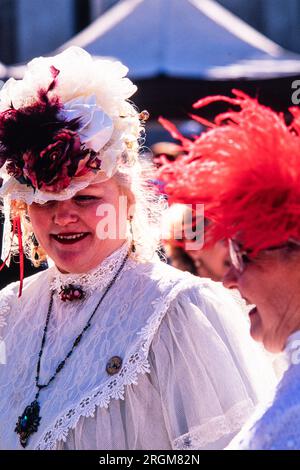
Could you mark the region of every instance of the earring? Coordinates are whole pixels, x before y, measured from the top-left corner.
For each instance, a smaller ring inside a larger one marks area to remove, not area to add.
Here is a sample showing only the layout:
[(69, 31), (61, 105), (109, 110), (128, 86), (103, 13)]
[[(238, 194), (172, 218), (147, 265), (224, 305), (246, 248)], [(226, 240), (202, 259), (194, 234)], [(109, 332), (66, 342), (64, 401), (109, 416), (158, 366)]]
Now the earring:
[(132, 226), (133, 216), (129, 216), (130, 229), (131, 239), (131, 249), (133, 253), (136, 252), (136, 247), (134, 241), (133, 230)]
[(36, 262), (38, 262), (40, 258), (39, 249), (39, 245), (38, 241), (35, 236), (36, 235), (32, 234), (32, 239), (33, 247), (32, 251), (33, 257)]

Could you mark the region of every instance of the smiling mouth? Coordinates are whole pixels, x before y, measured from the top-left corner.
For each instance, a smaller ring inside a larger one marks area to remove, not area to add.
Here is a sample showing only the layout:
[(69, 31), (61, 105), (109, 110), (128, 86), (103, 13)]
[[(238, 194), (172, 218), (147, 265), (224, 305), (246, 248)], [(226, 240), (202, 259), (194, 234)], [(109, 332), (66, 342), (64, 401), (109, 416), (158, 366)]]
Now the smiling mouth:
[(247, 308), (248, 315), (251, 315), (256, 313), (257, 311), (257, 306), (251, 302), (246, 298), (242, 296), (242, 298), (245, 303), (245, 305)]
[(89, 235), (89, 233), (87, 232), (79, 232), (81, 233), (76, 233), (60, 234), (56, 235), (52, 234), (51, 237), (56, 241), (62, 244), (73, 244), (77, 243), (81, 241)]
[(250, 316), (255, 315), (257, 312), (257, 307), (256, 306), (250, 310), (248, 314)]

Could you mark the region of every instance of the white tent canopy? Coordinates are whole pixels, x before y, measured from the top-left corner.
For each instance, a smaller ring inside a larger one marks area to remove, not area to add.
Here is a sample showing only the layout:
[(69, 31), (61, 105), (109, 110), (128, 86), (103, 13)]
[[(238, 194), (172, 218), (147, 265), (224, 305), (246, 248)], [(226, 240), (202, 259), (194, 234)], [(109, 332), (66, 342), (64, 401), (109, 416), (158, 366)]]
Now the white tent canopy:
[(149, 78), (161, 75), (182, 78), (198, 78), (220, 80), (245, 78), (256, 79), (295, 75), (300, 72), (300, 56), (286, 51), (278, 45), (261, 34), (213, 0), (123, 0), (95, 21), (89, 27), (59, 48), (62, 50), (71, 45), (77, 45), (84, 48), (94, 56), (110, 56), (120, 60), (129, 67), (131, 77), (135, 79)]

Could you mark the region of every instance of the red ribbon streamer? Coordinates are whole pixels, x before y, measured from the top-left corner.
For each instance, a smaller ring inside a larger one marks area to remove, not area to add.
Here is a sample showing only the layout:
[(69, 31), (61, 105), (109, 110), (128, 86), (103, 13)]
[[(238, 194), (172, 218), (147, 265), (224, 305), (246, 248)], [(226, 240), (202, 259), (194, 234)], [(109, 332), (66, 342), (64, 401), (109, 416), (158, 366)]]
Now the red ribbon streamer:
[(18, 297), (21, 297), (22, 293), (24, 274), (24, 256), (22, 240), (22, 233), (20, 216), (18, 216), (13, 219), (13, 223), (15, 224), (15, 228), (17, 231), (18, 238), (19, 254), (19, 258), (20, 268), (19, 266), (20, 278), (19, 293)]
[(13, 224), (11, 243), (10, 249), (8, 254), (6, 258), (3, 262), (0, 267), (0, 271), (5, 267), (6, 263), (9, 258), (11, 254), (14, 235), (17, 234), (18, 236), (19, 255), (20, 269), (19, 267), (20, 278), (19, 293), (18, 297), (21, 297), (23, 285), (24, 273), (24, 256), (22, 240), (22, 233), (20, 216), (14, 217)]

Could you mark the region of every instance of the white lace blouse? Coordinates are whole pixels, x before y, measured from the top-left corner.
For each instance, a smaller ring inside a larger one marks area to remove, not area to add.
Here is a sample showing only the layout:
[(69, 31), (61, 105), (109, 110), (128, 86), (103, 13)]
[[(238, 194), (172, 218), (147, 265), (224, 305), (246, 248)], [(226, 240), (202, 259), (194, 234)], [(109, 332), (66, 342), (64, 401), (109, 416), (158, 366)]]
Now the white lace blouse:
[[(219, 285), (176, 270), (158, 260), (146, 263), (139, 263), (132, 259), (128, 259), (121, 273), (100, 306), (80, 344), (50, 386), (40, 392), (41, 418), (39, 430), (30, 437), (27, 449), (205, 449), (225, 447), (251, 413), (261, 390), (272, 377), (261, 369), (262, 361), (255, 362), (257, 351), (251, 340), (239, 309), (226, 291)], [(46, 383), (67, 353), (89, 317), (105, 288), (118, 269), (127, 251), (126, 244), (103, 261), (96, 269), (85, 275), (62, 275), (54, 266), (25, 280), (22, 297), (18, 300), (18, 283), (13, 283), (0, 292), (0, 334), (1, 338), (0, 393), (0, 449), (22, 449), (18, 436), (14, 431), (18, 417), (34, 399), (36, 392), (35, 381), (37, 361), (50, 298), (50, 288), (56, 289), (41, 365), (40, 382)], [(88, 294), (82, 301), (63, 302), (58, 295), (61, 286), (73, 282), (81, 284)], [(116, 375), (107, 375), (106, 364), (113, 355), (122, 358), (122, 367)]]

